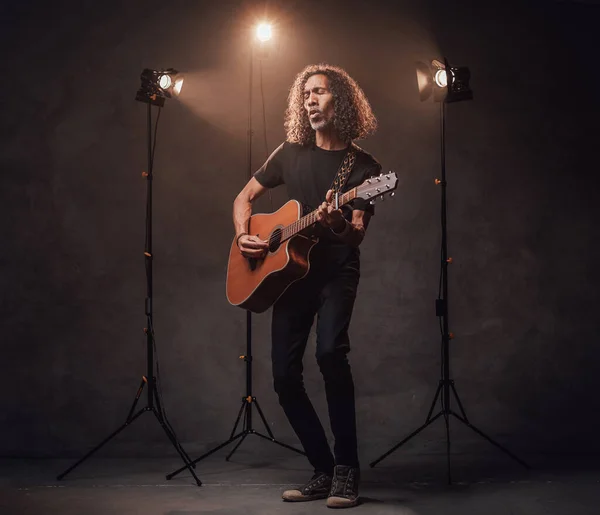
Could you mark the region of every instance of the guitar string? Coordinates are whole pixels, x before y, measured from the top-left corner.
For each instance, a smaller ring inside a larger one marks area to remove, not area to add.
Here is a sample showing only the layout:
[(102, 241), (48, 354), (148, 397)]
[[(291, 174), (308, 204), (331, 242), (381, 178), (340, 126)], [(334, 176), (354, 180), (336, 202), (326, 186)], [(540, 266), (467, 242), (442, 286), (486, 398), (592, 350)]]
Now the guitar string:
[[(316, 223), (316, 215), (317, 211), (315, 210), (285, 227), (276, 229), (269, 237), (269, 247), (279, 239), (279, 244), (282, 244), (293, 236), (298, 232), (315, 223)], [(338, 201), (340, 206), (343, 205), (356, 198), (356, 188), (353, 189), (341, 195)], [(283, 237), (279, 236), (283, 233)]]

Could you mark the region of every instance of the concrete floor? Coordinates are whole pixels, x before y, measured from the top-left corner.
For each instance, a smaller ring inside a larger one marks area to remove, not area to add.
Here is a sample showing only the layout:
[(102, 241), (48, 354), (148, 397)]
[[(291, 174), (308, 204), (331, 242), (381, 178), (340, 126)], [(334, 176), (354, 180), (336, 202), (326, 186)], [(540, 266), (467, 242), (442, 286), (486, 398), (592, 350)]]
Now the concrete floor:
[[(199, 463), (196, 470), (204, 486), (197, 487), (187, 470), (168, 482), (164, 476), (182, 465), (178, 459), (109, 459), (94, 455), (60, 482), (54, 478), (72, 464), (75, 460), (23, 459), (0, 459), (0, 515), (59, 514), (80, 515), (130, 514), (159, 515), (236, 514), (252, 515), (333, 513), (325, 507), (325, 501), (291, 504), (280, 500), (281, 491), (304, 481), (312, 475), (305, 458), (284, 450), (275, 450), (270, 442), (248, 439), (227, 463), (224, 450)], [(496, 515), (518, 514), (529, 515), (600, 515), (600, 472), (596, 458), (522, 456), (536, 468), (527, 471), (501, 454), (452, 456), (453, 486), (446, 485), (446, 455), (415, 455), (399, 450), (372, 470), (364, 463), (361, 490), (362, 504), (352, 510), (352, 514), (459, 515), (475, 514)]]

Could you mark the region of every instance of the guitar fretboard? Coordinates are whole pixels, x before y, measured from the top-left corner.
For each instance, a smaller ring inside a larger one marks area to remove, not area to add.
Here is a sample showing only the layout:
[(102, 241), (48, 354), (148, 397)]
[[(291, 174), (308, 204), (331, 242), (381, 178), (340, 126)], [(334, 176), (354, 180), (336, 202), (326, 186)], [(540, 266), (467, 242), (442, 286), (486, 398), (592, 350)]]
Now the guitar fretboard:
[[(281, 242), (285, 241), (292, 237), (298, 233), (314, 224), (318, 221), (317, 214), (317, 210), (315, 210), (282, 229)], [(338, 206), (340, 207), (346, 204), (356, 198), (356, 188), (353, 189), (343, 194), (338, 197)]]

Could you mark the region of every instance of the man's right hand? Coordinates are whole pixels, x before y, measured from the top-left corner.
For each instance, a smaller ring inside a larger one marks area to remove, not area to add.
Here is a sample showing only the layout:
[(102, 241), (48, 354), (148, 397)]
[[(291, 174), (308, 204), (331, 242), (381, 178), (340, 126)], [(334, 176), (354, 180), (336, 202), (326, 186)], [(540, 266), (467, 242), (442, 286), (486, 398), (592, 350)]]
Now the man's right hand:
[(241, 253), (244, 257), (257, 259), (262, 258), (265, 256), (268, 250), (269, 246), (268, 242), (262, 240), (256, 236), (248, 235), (243, 235), (238, 239), (237, 243)]

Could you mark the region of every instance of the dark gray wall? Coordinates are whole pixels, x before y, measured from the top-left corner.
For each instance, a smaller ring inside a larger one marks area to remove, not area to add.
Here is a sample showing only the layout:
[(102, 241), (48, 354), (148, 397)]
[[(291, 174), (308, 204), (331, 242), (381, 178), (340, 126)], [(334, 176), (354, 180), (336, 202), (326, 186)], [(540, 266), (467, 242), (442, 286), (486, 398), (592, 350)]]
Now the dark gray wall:
[[(364, 88), (380, 121), (379, 133), (361, 144), (402, 179), (396, 199), (379, 206), (364, 243), (361, 285), (351, 331), (361, 453), (368, 460), (423, 422), (439, 380), (440, 338), (434, 307), (438, 281), (440, 192), (432, 182), (439, 173), (439, 113), (437, 104), (418, 102), (413, 62), (446, 55), (453, 64), (470, 66), (475, 100), (448, 106), (449, 248), (455, 261), (450, 275), (453, 377), (472, 422), (518, 452), (600, 451), (598, 403), (598, 234), (596, 87), (587, 77), (593, 57), (591, 30), (600, 18), (594, 5), (546, 2), (517, 8), (506, 3), (421, 2), (406, 0), (391, 5), (375, 2), (304, 2), (269, 4), (279, 23), (278, 47), (263, 65), (267, 147), (272, 150), (283, 138), (282, 117), (290, 82), (305, 64), (324, 61), (343, 66)], [(4, 8), (2, 126), (0, 145), (2, 228), (1, 262), (2, 322), (0, 455), (74, 456), (89, 448), (123, 421), (145, 368), (143, 243), (144, 231), (145, 105), (134, 101), (142, 67), (173, 67), (189, 72), (181, 98), (168, 101), (161, 117), (155, 163), (155, 325), (164, 400), (171, 421), (188, 450), (196, 452), (228, 435), (244, 389), (245, 314), (227, 303), (224, 293), (226, 264), (232, 233), (230, 214), (233, 199), (246, 180), (245, 146), (248, 57), (247, 30), (257, 16), (250, 2), (147, 2), (83, 3), (50, 8), (34, 1)], [(296, 443), (270, 386), (269, 314), (254, 317), (255, 391), (278, 439)], [(126, 431), (104, 453), (111, 455), (165, 455), (174, 452), (150, 415)], [(326, 408), (312, 341), (305, 360), (307, 388), (324, 418)], [(255, 169), (266, 156), (258, 68), (254, 91)], [(441, 421), (408, 445), (414, 451), (438, 452), (445, 448)], [(453, 432), (456, 451), (492, 451), (479, 437), (455, 425)], [(260, 201), (257, 210), (277, 208), (286, 198), (280, 190)]]

